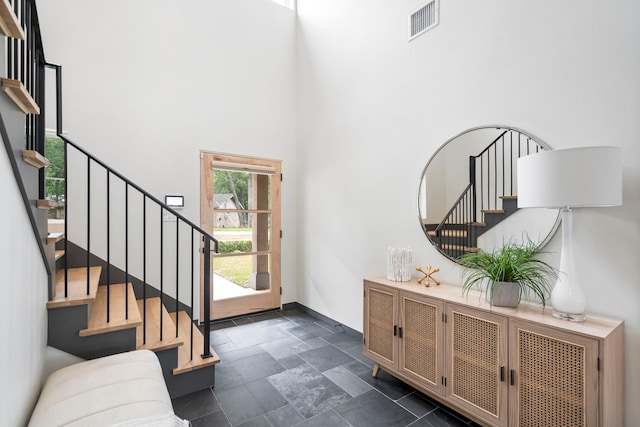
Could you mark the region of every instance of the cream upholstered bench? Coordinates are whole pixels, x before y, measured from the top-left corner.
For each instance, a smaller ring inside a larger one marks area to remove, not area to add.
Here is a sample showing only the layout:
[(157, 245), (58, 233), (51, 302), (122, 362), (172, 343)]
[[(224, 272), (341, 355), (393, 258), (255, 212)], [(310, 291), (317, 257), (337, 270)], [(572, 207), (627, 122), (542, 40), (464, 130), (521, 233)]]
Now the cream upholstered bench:
[(189, 425), (189, 423), (174, 416), (171, 402), (163, 376), (160, 364), (155, 354), (148, 350), (140, 350), (100, 358), (83, 362), (63, 368), (51, 374), (44, 386), (29, 423), (31, 427), (72, 426), (150, 425), (159, 426)]

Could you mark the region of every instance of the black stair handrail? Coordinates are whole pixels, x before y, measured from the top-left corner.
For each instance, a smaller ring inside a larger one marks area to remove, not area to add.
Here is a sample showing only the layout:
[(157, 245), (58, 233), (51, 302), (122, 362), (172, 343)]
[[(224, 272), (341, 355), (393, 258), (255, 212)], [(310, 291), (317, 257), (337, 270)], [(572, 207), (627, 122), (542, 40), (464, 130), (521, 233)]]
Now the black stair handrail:
[[(473, 237), (471, 234), (472, 228), (467, 226), (473, 222), (473, 188), (472, 184), (468, 184), (445, 215), (443, 220), (439, 223), (435, 230), (435, 235), (439, 248), (451, 257), (456, 258), (464, 254), (466, 248), (472, 247)], [(446, 236), (446, 231), (454, 231), (454, 236)]]
[[(61, 66), (54, 64), (45, 64), (56, 71), (56, 104), (57, 108), (56, 125), (57, 136), (64, 141), (64, 209), (65, 215), (64, 232), (65, 236), (64, 247), (66, 254), (68, 247), (68, 236), (69, 176), (69, 150), (71, 147), (86, 158), (87, 206), (86, 218), (87, 234), (86, 260), (87, 276), (87, 296), (90, 292), (90, 283), (89, 276), (91, 252), (91, 165), (98, 165), (106, 172), (106, 196), (107, 210), (106, 214), (107, 246), (106, 272), (107, 288), (107, 322), (110, 322), (110, 289), (111, 285), (110, 272), (112, 264), (110, 258), (110, 244), (111, 240), (110, 225), (110, 194), (111, 178), (114, 177), (124, 184), (125, 236), (125, 283), (129, 284), (129, 190), (133, 189), (142, 196), (143, 208), (142, 228), (143, 238), (143, 258), (142, 262), (143, 278), (143, 345), (146, 344), (147, 307), (146, 298), (147, 286), (152, 286), (147, 281), (147, 223), (147, 201), (151, 201), (159, 208), (160, 218), (160, 246), (159, 271), (160, 281), (159, 285), (160, 303), (160, 340), (163, 341), (163, 315), (162, 306), (164, 302), (164, 224), (163, 217), (166, 212), (175, 217), (176, 226), (175, 271), (175, 337), (179, 334), (179, 299), (180, 277), (179, 273), (180, 257), (180, 225), (184, 224), (191, 229), (190, 262), (191, 267), (190, 300), (190, 316), (194, 319), (194, 288), (196, 284), (194, 270), (194, 235), (198, 235), (202, 242), (201, 250), (204, 255), (203, 280), (204, 284), (203, 301), (203, 309), (204, 343), (201, 358), (208, 358), (213, 356), (210, 350), (210, 338), (211, 271), (210, 252), (218, 252), (218, 240), (200, 227), (89, 152), (72, 141), (62, 133), (62, 103)], [(68, 294), (68, 256), (65, 256), (63, 261), (65, 274), (64, 286), (65, 298)], [(190, 357), (192, 361), (194, 349), (193, 327), (190, 327), (191, 340)], [(128, 291), (125, 290), (125, 315), (128, 319)]]

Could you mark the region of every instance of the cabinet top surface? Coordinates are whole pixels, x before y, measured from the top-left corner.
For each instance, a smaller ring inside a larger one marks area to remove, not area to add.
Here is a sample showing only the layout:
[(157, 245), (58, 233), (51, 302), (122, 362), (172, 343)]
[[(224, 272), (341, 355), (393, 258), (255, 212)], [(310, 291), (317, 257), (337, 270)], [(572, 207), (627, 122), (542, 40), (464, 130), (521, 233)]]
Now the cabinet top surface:
[(432, 283), (428, 287), (423, 284), (418, 284), (415, 278), (408, 282), (394, 282), (383, 277), (365, 278), (365, 282), (381, 285), (400, 291), (405, 291), (440, 300), (494, 313), (515, 319), (520, 319), (534, 322), (555, 328), (598, 338), (605, 338), (614, 330), (623, 324), (622, 320), (594, 314), (587, 313), (587, 320), (583, 322), (572, 322), (559, 319), (552, 316), (552, 309), (549, 303), (545, 309), (539, 304), (522, 301), (518, 308), (512, 308), (492, 306), (486, 302), (484, 295), (476, 290), (472, 290), (464, 296), (461, 287), (446, 284), (436, 285)]

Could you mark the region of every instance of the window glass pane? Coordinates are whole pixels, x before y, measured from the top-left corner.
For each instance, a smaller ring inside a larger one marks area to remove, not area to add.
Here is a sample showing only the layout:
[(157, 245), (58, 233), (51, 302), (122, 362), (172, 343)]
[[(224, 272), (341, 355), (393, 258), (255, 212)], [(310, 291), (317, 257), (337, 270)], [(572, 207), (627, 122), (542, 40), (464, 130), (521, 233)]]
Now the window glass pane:
[[(269, 192), (271, 176), (266, 174), (220, 170), (214, 170), (214, 210), (270, 210), (270, 196)], [(244, 220), (246, 223), (246, 216), (239, 215), (238, 220), (242, 226)]]
[(271, 214), (267, 213), (244, 213), (247, 219), (243, 222), (246, 226), (239, 226), (240, 220), (240, 212), (216, 212), (214, 216), (214, 221), (216, 225), (213, 232), (213, 236), (219, 241), (218, 252), (222, 254), (245, 253), (249, 252), (268, 251), (271, 249)]
[(214, 257), (213, 266), (214, 270), (213, 285), (213, 299), (218, 300), (256, 294), (262, 292), (268, 291), (271, 286), (270, 263), (270, 255), (243, 255), (223, 257)]

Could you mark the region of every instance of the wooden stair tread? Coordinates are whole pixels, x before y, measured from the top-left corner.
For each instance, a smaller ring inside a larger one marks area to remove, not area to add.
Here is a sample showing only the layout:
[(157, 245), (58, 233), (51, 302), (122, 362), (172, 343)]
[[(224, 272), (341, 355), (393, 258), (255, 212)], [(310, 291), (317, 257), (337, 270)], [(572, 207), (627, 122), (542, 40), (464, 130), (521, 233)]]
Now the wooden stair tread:
[[(185, 345), (178, 348), (178, 366), (172, 370), (175, 375), (214, 365), (220, 362), (220, 358), (210, 346), (210, 350), (212, 357), (204, 359), (201, 357), (204, 346), (204, 337), (202, 333), (192, 321), (189, 315), (184, 311), (170, 313), (172, 320), (178, 323), (179, 335), (183, 340)], [(193, 331), (193, 360), (191, 360), (191, 331)]]
[(481, 210), (482, 213), (497, 214), (501, 214), (505, 212), (504, 210), (500, 209), (497, 209), (493, 210)]
[[(144, 323), (136, 327), (136, 349), (148, 349), (154, 351), (159, 351), (182, 346), (184, 342), (182, 338), (176, 336), (176, 327), (165, 307), (161, 302), (159, 297), (155, 297), (137, 301), (138, 308)], [(162, 311), (162, 340), (160, 340), (160, 314)], [(144, 314), (145, 300), (146, 302), (146, 319)], [(146, 331), (146, 339), (143, 344), (144, 332)]]
[(498, 197), (504, 200), (517, 200), (518, 198), (518, 196), (516, 195), (503, 195), (505, 196), (500, 196)]
[(59, 260), (61, 258), (65, 255), (65, 251), (63, 250), (55, 250), (55, 261)]
[[(443, 230), (440, 234), (444, 237), (466, 237), (467, 235), (467, 231), (465, 230)], [(429, 236), (436, 237), (436, 231), (434, 230), (428, 232)]]
[[(142, 324), (141, 318), (132, 284), (121, 284), (104, 285), (98, 287), (96, 298), (90, 310), (88, 327), (79, 331), (79, 336), (87, 336), (133, 328)], [(107, 295), (109, 292), (109, 322), (107, 322)], [(125, 290), (128, 295), (128, 308), (126, 305)], [(126, 310), (129, 316), (124, 315)]]
[(50, 163), (48, 159), (35, 150), (23, 150), (22, 153), (23, 160), (33, 166), (39, 169), (44, 167), (49, 166)]
[(486, 223), (482, 222), (471, 222), (467, 225), (478, 227), (486, 227), (487, 225)]
[(86, 287), (87, 279), (87, 271), (86, 267), (68, 269), (68, 295), (65, 299), (64, 293), (65, 273), (63, 269), (59, 270), (56, 274), (55, 281), (55, 290), (53, 299), (47, 302), (47, 309), (87, 304), (95, 300), (98, 289), (98, 285), (101, 272), (101, 267), (97, 266), (89, 268), (89, 280), (90, 286), (88, 296)]
[(47, 243), (55, 243), (63, 239), (64, 237), (64, 233), (48, 233), (47, 239)]
[(461, 245), (455, 245), (445, 244), (440, 247), (445, 250), (452, 250), (464, 252), (477, 252), (481, 249), (474, 247), (468, 247)]
[(4, 1), (0, 1), (0, 28), (7, 37), (11, 37), (17, 39), (24, 40), (25, 36), (24, 31), (11, 5), (7, 0), (2, 0)]
[(38, 199), (36, 203), (37, 208), (40, 209), (47, 210), (49, 209), (58, 207), (58, 203), (52, 200), (48, 199)]
[(38, 115), (40, 114), (40, 108), (24, 86), (19, 80), (4, 78), (2, 78), (2, 85), (3, 89), (23, 113)]

